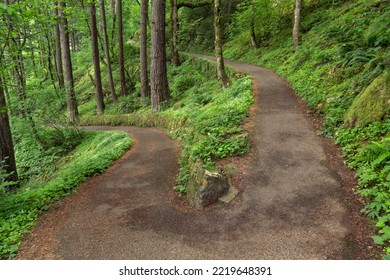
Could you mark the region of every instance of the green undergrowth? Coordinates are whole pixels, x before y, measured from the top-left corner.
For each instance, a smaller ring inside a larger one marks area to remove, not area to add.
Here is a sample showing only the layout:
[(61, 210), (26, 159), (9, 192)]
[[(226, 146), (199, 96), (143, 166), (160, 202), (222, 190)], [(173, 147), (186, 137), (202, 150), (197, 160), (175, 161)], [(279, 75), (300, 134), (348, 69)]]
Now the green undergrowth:
[(100, 173), (110, 166), (114, 160), (120, 157), (132, 144), (130, 137), (125, 132), (80, 132), (82, 142), (69, 152), (53, 163), (49, 172), (41, 176), (37, 176), (25, 183), (18, 191), (8, 193), (2, 192), (0, 195), (0, 259), (11, 259), (16, 255), (24, 233), (27, 233), (35, 223), (38, 216), (42, 211), (47, 210), (52, 203), (60, 198), (73, 192), (79, 184), (85, 181), (95, 174)]
[(322, 135), (336, 140), (343, 150), (346, 162), (352, 168), (356, 169), (359, 183), (355, 190), (366, 198), (366, 206), (362, 211), (374, 220), (379, 229), (379, 235), (373, 238), (375, 242), (384, 246), (388, 259), (390, 254), (390, 156), (389, 148), (390, 120), (390, 72), (390, 7), (386, 1), (373, 0), (367, 1), (360, 0), (329, 3), (332, 1), (309, 1), (304, 4), (302, 14), (302, 43), (295, 53), (292, 49), (291, 24), (274, 34), (271, 39), (261, 43), (258, 49), (251, 48), (248, 39), (244, 39), (245, 33), (232, 38), (226, 45), (226, 57), (252, 63), (273, 69), (280, 75), (286, 78), (311, 111), (323, 120)]
[(248, 115), (249, 107), (253, 103), (252, 84), (251, 78), (229, 70), (229, 74), (231, 78), (231, 86), (225, 90), (221, 88), (215, 76), (215, 65), (203, 59), (195, 58), (188, 58), (178, 67), (169, 67), (168, 71), (170, 84), (171, 100), (162, 106), (166, 109), (154, 114), (148, 109), (142, 109), (130, 114), (92, 116), (87, 114), (81, 117), (81, 125), (134, 125), (142, 127), (158, 127), (166, 130), (171, 137), (182, 141), (182, 152), (179, 160), (180, 171), (177, 183), (177, 190), (185, 192), (192, 166), (197, 160), (202, 160), (205, 168), (214, 170), (216, 161), (226, 157), (245, 154), (249, 150), (248, 137), (241, 127)]

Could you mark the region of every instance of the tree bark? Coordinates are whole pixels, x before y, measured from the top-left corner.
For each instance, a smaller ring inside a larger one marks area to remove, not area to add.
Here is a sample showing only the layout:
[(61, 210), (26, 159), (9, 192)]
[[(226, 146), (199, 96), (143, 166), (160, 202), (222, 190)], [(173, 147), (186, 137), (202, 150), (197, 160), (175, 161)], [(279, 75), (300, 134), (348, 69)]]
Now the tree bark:
[(2, 79), (0, 77), (0, 144), (0, 170), (5, 170), (7, 175), (5, 178), (1, 179), (0, 183), (5, 182), (12, 182), (16, 184), (7, 186), (5, 190), (12, 190), (18, 188), (18, 177), (16, 167), (12, 137), (11, 133), (9, 120), (7, 107)]
[(293, 47), (294, 51), (296, 51), (300, 43), (300, 26), (301, 8), (302, 0), (296, 0), (295, 7), (294, 18), (293, 35), (293, 39), (294, 45)]
[(64, 82), (67, 95), (68, 99), (67, 100), (68, 118), (70, 123), (75, 123), (78, 118), (78, 111), (77, 102), (74, 90), (74, 84), (72, 66), (70, 51), (70, 46), (68, 28), (68, 24), (67, 19), (63, 11), (65, 10), (66, 6), (65, 2), (61, 0), (59, 2), (59, 9), (58, 9), (60, 20), (60, 30), (61, 44), (62, 56), (64, 71)]
[(13, 70), (13, 74), (15, 85), (17, 95), (19, 100), (18, 104), (18, 108), (19, 114), (22, 117), (26, 119), (28, 118), (28, 113), (26, 107), (26, 81), (25, 77), (24, 64), (21, 47), (16, 45), (14, 47), (17, 49), (15, 54), (12, 57), (14, 65)]
[(30, 48), (30, 55), (31, 61), (33, 68), (34, 78), (37, 79), (38, 77), (37, 70), (37, 66), (35, 62), (35, 49), (33, 45), (31, 45)]
[(74, 30), (72, 30), (70, 39), (71, 41), (71, 48), (72, 52), (77, 52), (78, 48), (77, 50), (77, 44), (76, 31)]
[(95, 81), (96, 98), (97, 104), (97, 114), (99, 115), (103, 114), (105, 109), (103, 92), (102, 85), (101, 76), (100, 61), (98, 41), (98, 34), (96, 18), (96, 10), (95, 1), (91, 1), (89, 5), (90, 20), (91, 30), (92, 54), (94, 67)]
[(59, 24), (58, 8), (55, 8), (55, 11), (56, 19), (58, 22), (55, 23), (55, 30), (56, 50), (56, 64), (58, 83), (60, 88), (63, 89), (64, 87), (64, 81), (63, 66), (61, 52), (61, 48), (60, 29)]
[(225, 88), (228, 86), (229, 82), (225, 69), (224, 62), (222, 44), (222, 34), (220, 26), (220, 8), (221, 0), (214, 0), (214, 20), (215, 42), (215, 54), (217, 62), (217, 77), (223, 87)]
[(141, 91), (141, 95), (143, 102), (150, 97), (150, 89), (148, 75), (148, 70), (147, 63), (148, 65), (147, 56), (147, 36), (148, 14), (148, 0), (141, 0), (140, 7), (140, 71)]
[(122, 0), (118, 0), (117, 4), (118, 24), (118, 32), (119, 56), (119, 62), (121, 93), (123, 95), (127, 95), (126, 82), (125, 74), (124, 57), (124, 52), (123, 47), (124, 49), (123, 36), (123, 32), (122, 11)]
[(55, 74), (53, 69), (52, 56), (53, 56), (52, 49), (52, 43), (51, 39), (50, 34), (51, 33), (47, 32), (45, 38), (46, 36), (47, 46), (47, 56), (48, 68), (51, 81), (55, 92), (57, 92), (56, 82), (55, 78)]
[(151, 14), (152, 18), (151, 25), (151, 105), (154, 112), (160, 109), (161, 102), (165, 101), (169, 99), (169, 90), (167, 77), (166, 58), (165, 26), (165, 0), (152, 0), (151, 4)]
[(179, 66), (180, 62), (179, 55), (177, 47), (178, 35), (177, 36), (178, 28), (178, 13), (177, 0), (170, 0), (171, 6), (171, 34), (172, 38), (171, 43), (171, 48), (172, 62), (174, 66)]
[(110, 54), (109, 49), (109, 42), (107, 30), (107, 25), (105, 7), (104, 0), (100, 0), (101, 15), (102, 19), (103, 35), (103, 43), (105, 55), (107, 63), (107, 68), (109, 84), (110, 89), (111, 97), (114, 103), (117, 103), (117, 99), (114, 82), (113, 79), (112, 71)]
[(254, 19), (255, 21), (256, 14), (254, 5), (253, 1), (251, 2), (252, 8), (252, 14), (250, 28), (251, 28), (250, 33), (251, 44), (253, 48), (257, 49), (258, 47), (257, 38), (256, 40), (255, 23)]
[[(116, 9), (117, 5), (116, 4), (116, 0), (110, 0), (110, 11), (112, 18), (112, 25), (111, 32), (112, 30), (111, 37), (111, 42), (114, 42), (115, 40), (116, 20), (117, 22)], [(114, 43), (112, 43), (111, 48), (111, 53), (114, 53)]]

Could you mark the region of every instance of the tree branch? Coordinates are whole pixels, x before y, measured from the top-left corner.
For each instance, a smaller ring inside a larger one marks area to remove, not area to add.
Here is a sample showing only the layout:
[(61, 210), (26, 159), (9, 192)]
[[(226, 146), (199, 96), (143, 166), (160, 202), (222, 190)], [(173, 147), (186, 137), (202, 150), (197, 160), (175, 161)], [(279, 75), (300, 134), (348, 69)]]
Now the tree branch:
[(190, 2), (183, 2), (177, 3), (177, 8), (179, 9), (183, 7), (187, 7), (192, 9), (208, 5), (212, 3), (212, 1), (210, 0), (205, 0), (196, 3)]

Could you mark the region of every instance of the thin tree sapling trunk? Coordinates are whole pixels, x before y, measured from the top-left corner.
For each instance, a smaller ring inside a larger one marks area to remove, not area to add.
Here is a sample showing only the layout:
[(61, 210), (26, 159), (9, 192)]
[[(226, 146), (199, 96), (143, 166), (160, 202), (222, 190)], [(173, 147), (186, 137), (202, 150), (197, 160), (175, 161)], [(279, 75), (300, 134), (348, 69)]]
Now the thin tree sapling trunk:
[(296, 0), (295, 5), (294, 19), (293, 34), (293, 40), (294, 44), (293, 48), (295, 52), (296, 51), (300, 43), (300, 26), (301, 8), (302, 0)]
[(113, 79), (112, 71), (110, 54), (109, 49), (109, 42), (107, 30), (107, 25), (105, 7), (104, 0), (100, 0), (101, 16), (102, 20), (103, 34), (103, 43), (106, 61), (107, 63), (107, 68), (110, 91), (111, 97), (114, 103), (117, 103), (117, 99), (114, 82)]
[(56, 46), (55, 53), (56, 61), (57, 77), (59, 86), (62, 90), (64, 87), (64, 80), (63, 67), (61, 49), (60, 29), (59, 22), (58, 12), (58, 8), (56, 6), (55, 10), (56, 22), (54, 27), (55, 29), (55, 38)]
[(141, 91), (141, 95), (143, 102), (150, 97), (150, 88), (148, 76), (148, 69), (147, 64), (148, 66), (147, 53), (147, 37), (148, 15), (148, 0), (141, 0), (140, 7), (140, 71)]
[(118, 0), (117, 3), (118, 24), (118, 41), (119, 47), (118, 45), (119, 53), (119, 62), (120, 78), (121, 94), (123, 95), (127, 95), (126, 82), (125, 74), (124, 57), (124, 46), (123, 37), (122, 6), (122, 0)]
[(215, 53), (217, 64), (217, 77), (221, 84), (224, 88), (228, 86), (229, 82), (225, 69), (224, 62), (222, 44), (222, 34), (220, 26), (220, 8), (221, 0), (214, 0), (214, 20), (215, 42)]
[(59, 3), (59, 9), (58, 9), (60, 20), (60, 30), (61, 44), (62, 58), (64, 70), (64, 82), (67, 95), (67, 102), (68, 116), (69, 122), (73, 124), (77, 121), (78, 117), (78, 111), (77, 102), (74, 90), (74, 85), (72, 65), (70, 51), (70, 46), (68, 28), (68, 22), (64, 12), (66, 8), (66, 4), (61, 0)]
[(171, 8), (171, 48), (172, 62), (174, 66), (178, 66), (180, 65), (180, 61), (179, 56), (177, 45), (178, 37), (178, 13), (177, 0), (170, 0)]

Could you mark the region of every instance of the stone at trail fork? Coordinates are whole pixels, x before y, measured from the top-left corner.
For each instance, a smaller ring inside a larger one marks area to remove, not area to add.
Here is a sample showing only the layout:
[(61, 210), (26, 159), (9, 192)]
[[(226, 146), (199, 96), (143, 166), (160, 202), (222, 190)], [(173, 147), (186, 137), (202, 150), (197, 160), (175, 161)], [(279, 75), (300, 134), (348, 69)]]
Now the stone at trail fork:
[(194, 202), (194, 207), (199, 210), (201, 210), (205, 207), (214, 203), (218, 201), (218, 199), (226, 193), (229, 189), (229, 185), (223, 177), (222, 175), (217, 172), (210, 172), (205, 170), (203, 177), (202, 183), (197, 189), (196, 194), (196, 198)]

